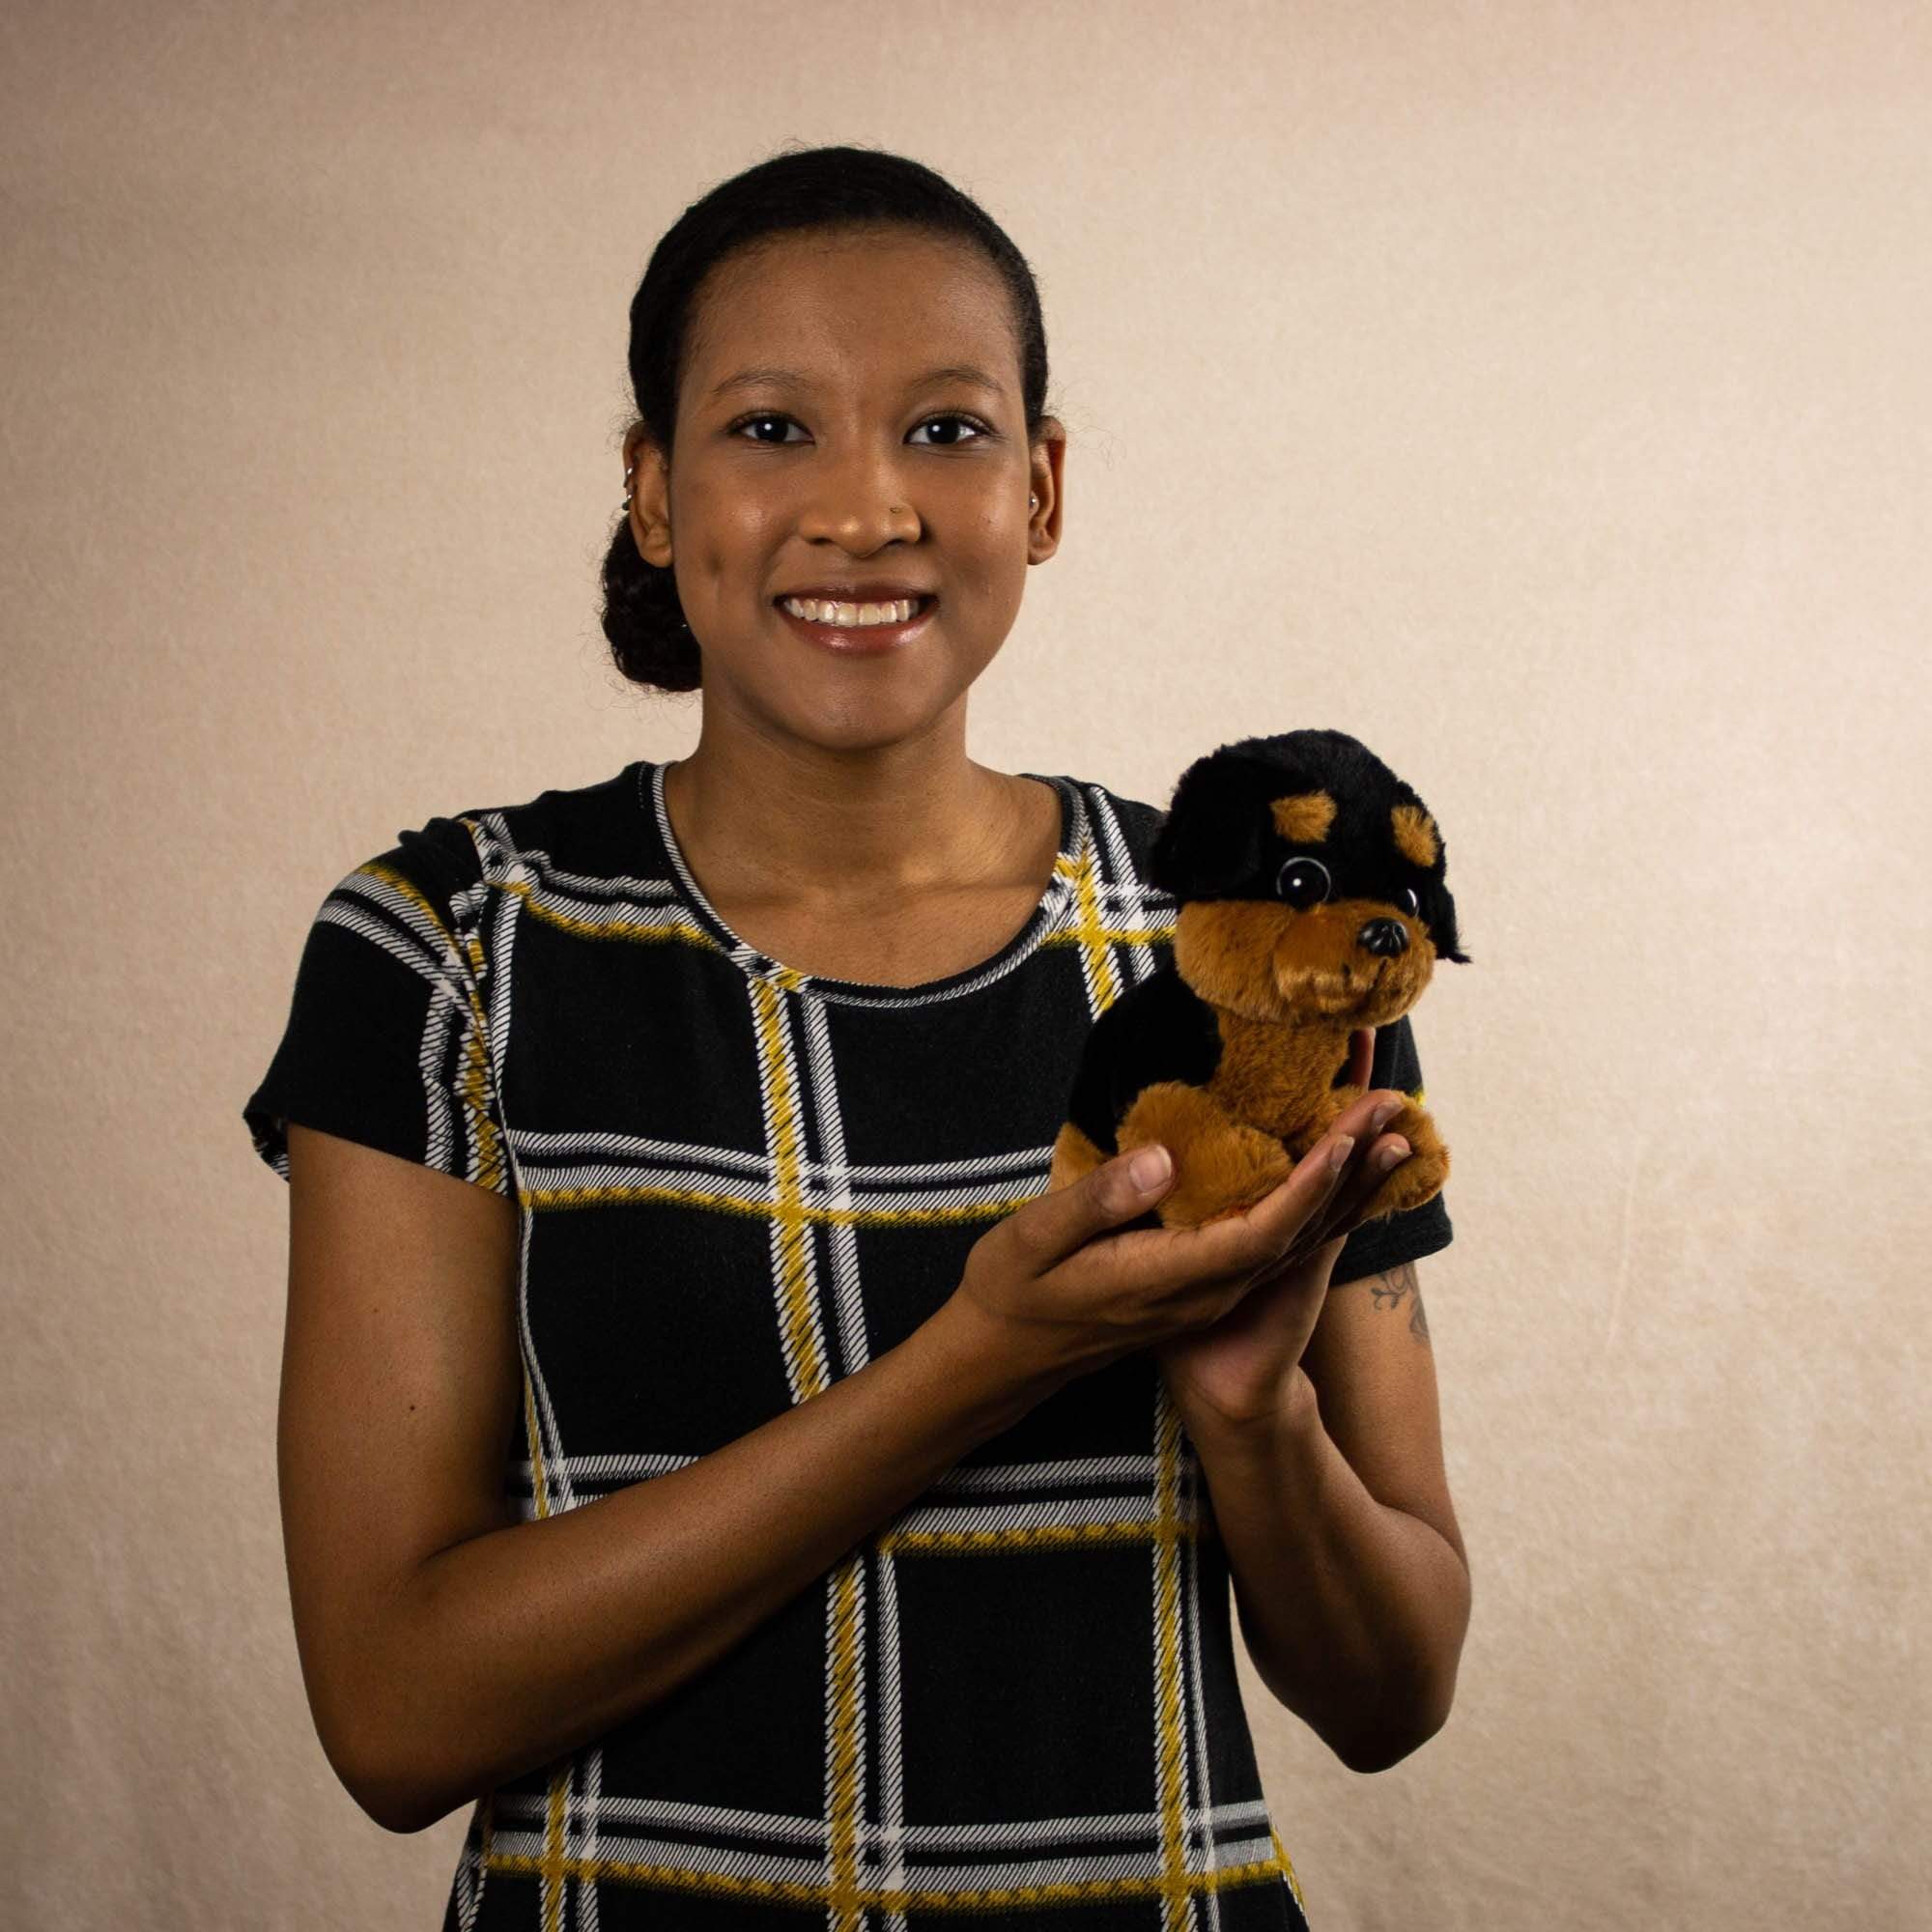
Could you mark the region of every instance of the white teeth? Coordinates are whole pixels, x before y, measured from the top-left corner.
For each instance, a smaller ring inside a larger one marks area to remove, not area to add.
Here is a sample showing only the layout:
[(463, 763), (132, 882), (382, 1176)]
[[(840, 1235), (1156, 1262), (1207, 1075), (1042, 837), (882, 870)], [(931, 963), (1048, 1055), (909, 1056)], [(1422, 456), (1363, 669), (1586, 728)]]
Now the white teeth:
[(909, 599), (887, 603), (838, 603), (821, 600), (787, 598), (782, 601), (782, 607), (791, 613), (807, 620), (853, 627), (908, 622), (918, 609), (920, 600)]

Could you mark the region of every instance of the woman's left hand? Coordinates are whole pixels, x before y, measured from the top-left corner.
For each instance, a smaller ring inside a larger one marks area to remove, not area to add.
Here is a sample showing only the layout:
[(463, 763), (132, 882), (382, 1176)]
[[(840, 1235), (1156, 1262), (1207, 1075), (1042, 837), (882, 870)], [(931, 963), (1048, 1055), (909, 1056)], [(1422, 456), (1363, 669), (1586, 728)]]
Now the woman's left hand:
[[(1246, 1426), (1277, 1417), (1312, 1393), (1299, 1360), (1321, 1312), (1332, 1270), (1347, 1239), (1386, 1175), (1369, 1164), (1378, 1148), (1408, 1149), (1399, 1135), (1378, 1134), (1371, 1123), (1378, 1109), (1405, 1097), (1390, 1090), (1370, 1090), (1337, 1117), (1328, 1131), (1355, 1136), (1345, 1171), (1326, 1202), (1288, 1254), (1265, 1272), (1229, 1313), (1208, 1326), (1177, 1336), (1150, 1350), (1181, 1409), (1205, 1410), (1228, 1425)], [(1349, 1084), (1365, 1086), (1373, 1067), (1374, 1029), (1356, 1029), (1351, 1033)]]

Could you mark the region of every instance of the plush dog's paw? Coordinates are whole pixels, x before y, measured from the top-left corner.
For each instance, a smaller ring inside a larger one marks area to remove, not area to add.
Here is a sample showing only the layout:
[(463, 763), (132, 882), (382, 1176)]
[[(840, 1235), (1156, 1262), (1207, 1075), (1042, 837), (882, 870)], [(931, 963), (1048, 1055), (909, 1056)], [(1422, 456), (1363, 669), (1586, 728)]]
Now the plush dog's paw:
[(1385, 1134), (1400, 1134), (1408, 1141), (1411, 1151), (1381, 1182), (1363, 1217), (1375, 1221), (1421, 1205), (1441, 1191), (1449, 1172), (1449, 1151), (1438, 1136), (1429, 1112), (1411, 1101), (1380, 1130)]

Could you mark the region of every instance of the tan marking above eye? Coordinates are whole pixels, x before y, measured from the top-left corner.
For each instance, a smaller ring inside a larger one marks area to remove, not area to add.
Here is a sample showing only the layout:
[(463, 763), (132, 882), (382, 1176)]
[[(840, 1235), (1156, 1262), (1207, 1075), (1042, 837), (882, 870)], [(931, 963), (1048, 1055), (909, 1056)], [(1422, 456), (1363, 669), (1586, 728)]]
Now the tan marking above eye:
[(1413, 805), (1400, 804), (1391, 809), (1392, 827), (1395, 843), (1404, 856), (1416, 865), (1429, 868), (1435, 864), (1439, 849), (1436, 828), (1428, 814)]
[(1323, 789), (1278, 798), (1270, 803), (1275, 829), (1285, 840), (1292, 843), (1319, 843), (1324, 841), (1337, 810), (1334, 798)]

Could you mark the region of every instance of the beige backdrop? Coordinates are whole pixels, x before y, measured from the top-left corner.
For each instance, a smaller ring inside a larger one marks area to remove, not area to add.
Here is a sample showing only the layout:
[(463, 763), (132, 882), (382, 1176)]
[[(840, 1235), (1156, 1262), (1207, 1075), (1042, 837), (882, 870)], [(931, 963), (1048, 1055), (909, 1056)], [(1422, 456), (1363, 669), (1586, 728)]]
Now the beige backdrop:
[(272, 1465), (287, 1205), (238, 1115), (280, 1034), (305, 924), (340, 874), (434, 812), (516, 800), (690, 749), (698, 700), (649, 701), (607, 665), (592, 582), (619, 500), (626, 306), (652, 243), (689, 200), (785, 142), (854, 140), (914, 154), (982, 198), (1037, 266), (1069, 446), (1065, 541), (974, 699), (974, 755), (1165, 801), (1181, 766), (1227, 737), (1307, 723), (1356, 730), (1420, 787), (1444, 825), (1472, 966), (1440, 974), (1416, 1017), (1432, 1103), (1456, 1152), (1454, 1247), (1424, 1264), (1452, 1480), (1475, 1572), (1474, 1616), (1449, 1728), (1384, 1776), (1350, 1774), (1242, 1668), (1270, 1797), (1319, 1928), (1906, 1927), (1928, 1895), (1927, 1052), (1916, 981), (1932, 937), (1924, 756), (1932, 588), (1932, 15), (1909, 4), (1070, 6), (10, 4), (0, 17), (4, 198), (7, 1347), (0, 1918), (31, 1927), (427, 1927), (438, 1923), (464, 1814), (412, 1838), (381, 1832), (335, 1784), (309, 1724), (291, 1630)]

